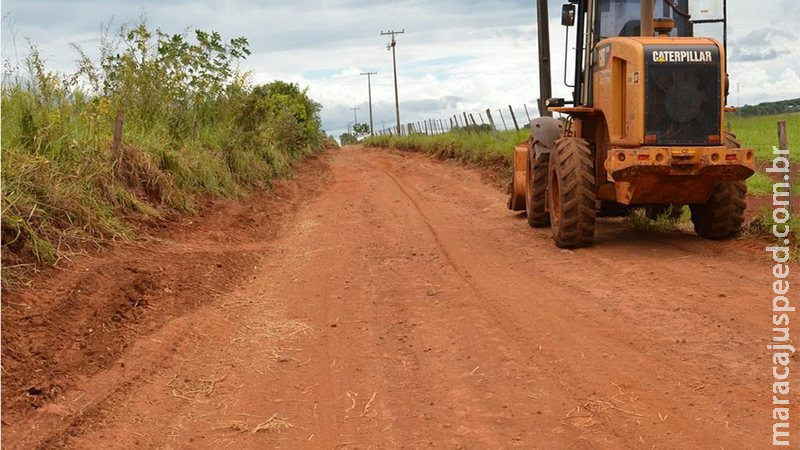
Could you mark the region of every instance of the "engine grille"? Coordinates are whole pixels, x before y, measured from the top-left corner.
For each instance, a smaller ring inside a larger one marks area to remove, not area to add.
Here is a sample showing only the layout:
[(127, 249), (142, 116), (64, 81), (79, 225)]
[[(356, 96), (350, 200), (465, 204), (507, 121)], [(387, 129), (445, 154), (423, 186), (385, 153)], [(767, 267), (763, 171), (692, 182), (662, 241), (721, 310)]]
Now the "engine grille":
[[(710, 145), (709, 136), (720, 136), (721, 87), (720, 52), (716, 46), (659, 45), (646, 47), (645, 90), (645, 128), (647, 136), (657, 136), (654, 143), (651, 138), (646, 140), (649, 144), (672, 145)], [(719, 145), (717, 140), (713, 145)]]

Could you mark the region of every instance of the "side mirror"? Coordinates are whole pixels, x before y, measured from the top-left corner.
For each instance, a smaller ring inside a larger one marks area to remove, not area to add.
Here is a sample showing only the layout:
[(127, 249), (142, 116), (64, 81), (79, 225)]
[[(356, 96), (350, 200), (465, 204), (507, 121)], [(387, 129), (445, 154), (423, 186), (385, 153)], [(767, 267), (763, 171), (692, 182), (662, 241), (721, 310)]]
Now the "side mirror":
[(562, 8), (562, 25), (567, 27), (574, 26), (575, 23), (576, 9), (575, 5), (571, 4), (565, 4)]

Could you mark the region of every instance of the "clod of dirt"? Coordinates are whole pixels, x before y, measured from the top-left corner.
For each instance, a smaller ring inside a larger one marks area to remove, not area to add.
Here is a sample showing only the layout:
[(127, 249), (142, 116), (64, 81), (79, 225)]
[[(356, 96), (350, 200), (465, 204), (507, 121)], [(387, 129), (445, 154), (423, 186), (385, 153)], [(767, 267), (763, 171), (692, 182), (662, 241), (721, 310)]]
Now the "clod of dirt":
[(35, 387), (32, 387), (28, 389), (27, 392), (29, 395), (37, 396), (42, 394), (43, 392), (43, 390), (39, 388)]

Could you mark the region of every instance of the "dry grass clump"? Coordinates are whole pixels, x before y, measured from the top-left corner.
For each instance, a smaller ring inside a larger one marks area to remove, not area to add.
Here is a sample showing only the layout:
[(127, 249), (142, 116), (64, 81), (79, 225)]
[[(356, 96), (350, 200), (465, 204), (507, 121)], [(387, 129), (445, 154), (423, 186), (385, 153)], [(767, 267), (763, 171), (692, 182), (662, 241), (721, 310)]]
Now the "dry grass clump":
[(289, 429), (294, 426), (285, 418), (278, 417), (277, 412), (269, 418), (263, 421), (252, 422), (244, 421), (232, 421), (217, 428), (220, 429), (243, 433), (254, 434), (265, 432), (278, 433)]
[(189, 400), (197, 400), (200, 396), (207, 397), (211, 396), (219, 383), (225, 380), (228, 374), (211, 378), (201, 378), (193, 380), (178, 377), (177, 375), (166, 385), (170, 390), (173, 396)]

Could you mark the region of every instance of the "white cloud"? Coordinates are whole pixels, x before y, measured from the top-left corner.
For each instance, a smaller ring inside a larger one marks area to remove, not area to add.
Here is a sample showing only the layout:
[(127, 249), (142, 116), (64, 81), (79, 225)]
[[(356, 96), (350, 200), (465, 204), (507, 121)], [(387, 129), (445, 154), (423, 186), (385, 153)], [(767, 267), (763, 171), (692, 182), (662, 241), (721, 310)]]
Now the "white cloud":
[[(367, 86), (361, 71), (379, 71), (373, 79), (373, 97), (376, 127), (394, 124), (394, 95), (391, 60), (382, 31), (406, 28), (406, 34), (398, 36), (397, 58), (402, 121), (407, 122), (431, 118), (445, 118), (464, 111), (479, 112), (489, 107), (505, 109), (510, 104), (524, 117), (523, 103), (533, 112), (538, 92), (538, 78), (534, 1), (376, 0), (279, 1), (275, 0), (171, 1), (141, 0), (137, 2), (86, 0), (67, 2), (51, 0), (7, 0), (3, 2), (3, 58), (13, 55), (12, 31), (16, 31), (16, 45), (22, 52), (26, 36), (39, 45), (50, 67), (71, 71), (75, 57), (67, 43), (79, 42), (88, 50), (96, 49), (100, 24), (113, 18), (116, 25), (146, 15), (150, 24), (172, 33), (191, 28), (214, 29), (226, 37), (247, 36), (253, 52), (242, 68), (253, 71), (257, 83), (280, 79), (307, 86), (312, 96), (324, 106), (323, 116), (325, 129), (338, 135), (353, 118), (352, 106), (359, 106), (359, 122), (367, 121)], [(731, 61), (732, 101), (738, 103), (737, 84), (740, 88), (742, 104), (800, 96), (798, 50), (785, 40), (796, 41), (796, 24), (800, 22), (800, 2), (793, 0), (775, 0), (767, 2), (729, 1), (730, 43), (745, 42), (753, 55), (765, 57), (763, 61)], [(569, 90), (563, 86), (564, 34), (557, 16), (562, 1), (550, 0), (554, 95), (569, 97)], [(775, 29), (774, 35), (753, 31)]]

